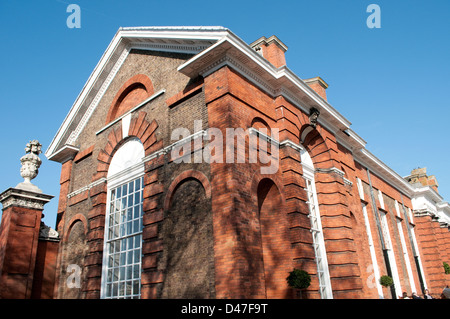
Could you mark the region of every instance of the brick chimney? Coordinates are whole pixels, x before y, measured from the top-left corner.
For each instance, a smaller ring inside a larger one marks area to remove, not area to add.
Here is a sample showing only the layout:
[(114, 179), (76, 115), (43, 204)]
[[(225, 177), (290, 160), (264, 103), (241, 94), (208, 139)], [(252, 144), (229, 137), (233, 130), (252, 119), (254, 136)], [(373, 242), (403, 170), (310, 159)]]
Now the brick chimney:
[(411, 171), (411, 175), (407, 177), (406, 178), (409, 183), (414, 184), (419, 183), (423, 186), (429, 186), (433, 188), (437, 193), (438, 191), (438, 185), (436, 177), (433, 175), (428, 176), (426, 172), (427, 168), (418, 168)]
[(262, 37), (249, 45), (259, 53), (273, 65), (278, 68), (286, 64), (285, 53), (288, 49), (286, 45), (274, 35), (268, 38)]
[(328, 89), (328, 84), (320, 77), (316, 77), (304, 80), (303, 81), (309, 86), (325, 100), (327, 100), (326, 91), (327, 87)]

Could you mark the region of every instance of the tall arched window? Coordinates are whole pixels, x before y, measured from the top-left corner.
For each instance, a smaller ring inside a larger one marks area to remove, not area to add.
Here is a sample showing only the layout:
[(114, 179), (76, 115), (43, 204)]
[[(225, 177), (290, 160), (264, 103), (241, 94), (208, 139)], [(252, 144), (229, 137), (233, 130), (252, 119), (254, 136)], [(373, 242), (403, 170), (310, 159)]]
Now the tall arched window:
[(315, 185), (314, 174), (314, 166), (311, 158), (308, 152), (304, 148), (301, 151), (301, 160), (303, 168), (303, 174), (306, 184), (306, 189), (310, 213), (309, 216), (311, 224), (311, 230), (313, 241), (313, 246), (315, 254), (315, 258), (317, 267), (317, 275), (319, 282), (319, 291), (322, 299), (329, 299), (333, 298), (325, 246), (320, 214)]
[(107, 176), (108, 190), (105, 229), (101, 297), (106, 299), (125, 298), (140, 298), (142, 243), (142, 218), (143, 214), (142, 205), (144, 165), (142, 160), (145, 155), (144, 148), (139, 139), (131, 139), (118, 149), (111, 161)]

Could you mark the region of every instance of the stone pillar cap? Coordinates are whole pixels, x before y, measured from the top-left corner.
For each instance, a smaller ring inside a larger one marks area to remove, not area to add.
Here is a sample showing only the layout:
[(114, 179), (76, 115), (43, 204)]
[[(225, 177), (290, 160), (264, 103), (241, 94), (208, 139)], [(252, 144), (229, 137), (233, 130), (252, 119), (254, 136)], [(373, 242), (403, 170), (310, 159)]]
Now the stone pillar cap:
[(0, 203), (2, 203), (4, 209), (5, 209), (11, 206), (21, 207), (40, 210), (43, 210), (45, 204), (49, 202), (54, 196), (28, 190), (19, 188), (10, 188), (0, 194)]

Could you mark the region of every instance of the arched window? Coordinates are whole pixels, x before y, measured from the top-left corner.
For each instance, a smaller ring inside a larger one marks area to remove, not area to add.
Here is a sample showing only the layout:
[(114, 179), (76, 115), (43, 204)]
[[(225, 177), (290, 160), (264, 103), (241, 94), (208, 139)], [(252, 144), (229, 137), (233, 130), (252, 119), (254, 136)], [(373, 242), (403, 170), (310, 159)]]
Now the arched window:
[(140, 298), (142, 248), (143, 186), (144, 164), (142, 160), (145, 155), (144, 148), (139, 139), (130, 139), (118, 149), (111, 161), (107, 176), (108, 190), (105, 226), (102, 283), (101, 297), (109, 299), (122, 298)]
[(311, 230), (313, 241), (313, 245), (317, 267), (317, 275), (319, 282), (319, 291), (322, 299), (329, 299), (333, 298), (332, 295), (331, 283), (330, 278), (326, 253), (326, 252), (320, 214), (315, 185), (314, 174), (314, 166), (311, 158), (307, 150), (303, 149), (301, 151), (301, 160), (303, 168), (303, 174), (306, 184), (306, 189), (310, 213), (309, 216), (311, 224)]

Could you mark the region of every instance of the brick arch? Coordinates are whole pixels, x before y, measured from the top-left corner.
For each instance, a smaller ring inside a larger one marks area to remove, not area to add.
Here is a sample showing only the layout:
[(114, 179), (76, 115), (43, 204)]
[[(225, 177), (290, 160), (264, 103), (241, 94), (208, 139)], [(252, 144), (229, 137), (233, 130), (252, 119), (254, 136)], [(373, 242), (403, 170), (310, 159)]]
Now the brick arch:
[(300, 131), (300, 140), (302, 144), (306, 149), (309, 153), (315, 167), (328, 167), (328, 162), (332, 161), (332, 157), (330, 151), (330, 149), (325, 140), (322, 136), (317, 129), (310, 129), (312, 128), (309, 124), (303, 126)]
[(263, 177), (259, 182), (257, 186), (256, 194), (258, 202), (258, 210), (261, 215), (263, 209), (264, 203), (267, 199), (267, 196), (272, 195), (277, 198), (275, 198), (277, 203), (278, 209), (282, 209), (283, 202), (282, 199), (281, 193), (279, 188), (276, 184), (272, 179), (268, 177)]
[(259, 130), (260, 128), (264, 128), (267, 129), (267, 134), (270, 135), (271, 135), (271, 128), (269, 124), (263, 119), (260, 117), (254, 117), (251, 122), (251, 127), (252, 127)]
[(71, 231), (76, 222), (80, 221), (83, 223), (85, 235), (87, 235), (88, 231), (88, 222), (85, 216), (79, 213), (73, 216), (68, 223), (68, 227), (65, 229), (63, 239), (64, 243), (67, 243), (68, 238)]
[(211, 198), (211, 187), (210, 183), (208, 179), (202, 172), (192, 169), (183, 172), (176, 177), (172, 182), (169, 187), (167, 191), (164, 203), (164, 210), (166, 211), (170, 208), (170, 204), (172, 200), (174, 194), (179, 185), (184, 181), (190, 179), (194, 179), (198, 181), (203, 187), (205, 191), (206, 198)]
[[(211, 298), (215, 296), (214, 281), (215, 283), (214, 270), (213, 219), (211, 207), (209, 182), (203, 173), (194, 170), (190, 170), (182, 173), (176, 177), (169, 187), (164, 204), (164, 220), (161, 226), (163, 252), (158, 260), (158, 264), (164, 269), (163, 279), (164, 283), (161, 288), (161, 298)], [(180, 282), (180, 275), (190, 279)]]
[(270, 179), (275, 185), (278, 189), (279, 190), (282, 201), (282, 203), (285, 203), (285, 198), (283, 188), (282, 186), (283, 184), (276, 175), (268, 174), (262, 174), (258, 172), (255, 172), (252, 178), (248, 181), (246, 185), (246, 189), (250, 189), (252, 201), (256, 206), (258, 202), (258, 186), (263, 179)]
[(157, 139), (156, 130), (158, 128), (158, 124), (155, 119), (150, 122), (146, 119), (148, 113), (141, 111), (137, 116), (135, 115), (131, 120), (127, 138), (123, 138), (122, 127), (121, 123), (117, 123), (117, 127), (109, 132), (105, 146), (100, 150), (96, 160), (98, 161), (97, 168), (97, 172), (93, 177), (93, 181), (100, 179), (98, 178), (106, 177), (112, 158), (117, 150), (128, 140), (131, 138), (138, 138), (143, 144), (146, 156), (149, 155), (163, 147), (163, 141)]
[(143, 74), (137, 74), (126, 81), (118, 91), (115, 96), (111, 104), (110, 108), (106, 117), (106, 123), (109, 123), (121, 115), (122, 115), (131, 109), (136, 106), (154, 93), (154, 90), (152, 82), (149, 77)]
[(292, 291), (285, 284), (285, 279), (288, 273), (292, 268), (293, 253), (291, 249), (291, 244), (289, 236), (289, 222), (288, 217), (284, 208), (284, 199), (282, 190), (274, 180), (273, 176), (261, 176), (256, 184), (255, 194), (258, 213), (258, 219), (261, 242), (261, 255), (263, 263), (266, 297), (270, 299), (277, 298), (292, 298)]

